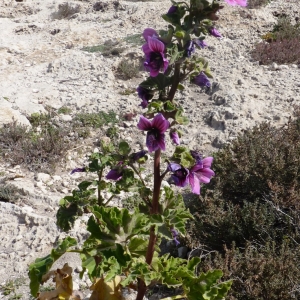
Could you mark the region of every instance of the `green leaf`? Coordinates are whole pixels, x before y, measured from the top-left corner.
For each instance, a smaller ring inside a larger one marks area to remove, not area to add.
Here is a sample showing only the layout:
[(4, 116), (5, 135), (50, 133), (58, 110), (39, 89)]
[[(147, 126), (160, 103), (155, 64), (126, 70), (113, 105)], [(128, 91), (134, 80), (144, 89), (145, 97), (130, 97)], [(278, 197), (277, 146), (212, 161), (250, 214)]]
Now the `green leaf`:
[(120, 154), (126, 156), (130, 153), (131, 149), (132, 148), (130, 148), (128, 143), (124, 141), (123, 141), (119, 143), (119, 150)]
[(168, 112), (172, 112), (172, 111), (176, 110), (176, 108), (175, 104), (168, 100), (168, 102), (167, 100), (164, 104), (164, 110)]
[(87, 190), (87, 189), (91, 184), (92, 186), (92, 182), (90, 181), (82, 181), (78, 186), (79, 189), (83, 191)]
[(70, 237), (66, 237), (55, 249), (52, 249), (51, 254), (48, 255), (42, 258), (39, 258), (35, 260), (35, 262), (29, 265), (29, 270), (28, 274), (30, 279), (30, 289), (32, 296), (36, 297), (39, 290), (39, 287), (42, 282), (42, 277), (48, 272), (55, 261), (68, 251), (69, 248), (75, 246), (77, 243), (75, 239)]
[(110, 249), (116, 249), (116, 245), (120, 243), (124, 248), (127, 244), (130, 238), (138, 234), (144, 235), (148, 232), (149, 222), (146, 216), (136, 211), (133, 213), (129, 213), (128, 209), (121, 209), (114, 207), (105, 207), (94, 206), (91, 209), (95, 217), (90, 217), (87, 229), (91, 234), (85, 243), (88, 246), (91, 242), (99, 252)]
[(188, 168), (192, 167), (195, 163), (195, 161), (191, 154), (189, 149), (183, 146), (176, 146), (175, 150), (171, 159), (177, 162), (186, 168)]
[(175, 115), (175, 120), (178, 124), (183, 125), (187, 125), (189, 122), (188, 118), (182, 115), (183, 113), (183, 111), (182, 110), (178, 110)]

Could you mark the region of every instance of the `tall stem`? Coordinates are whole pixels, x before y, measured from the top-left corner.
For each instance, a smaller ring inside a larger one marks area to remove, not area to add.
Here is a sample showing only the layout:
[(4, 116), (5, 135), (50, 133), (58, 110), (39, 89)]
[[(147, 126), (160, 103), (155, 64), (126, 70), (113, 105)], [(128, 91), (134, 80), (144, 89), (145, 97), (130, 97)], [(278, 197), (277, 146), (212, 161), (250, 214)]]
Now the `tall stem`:
[(168, 97), (168, 99), (172, 101), (173, 100), (179, 84), (180, 82), (180, 68), (181, 64), (182, 63), (178, 62), (176, 63), (175, 64), (174, 75), (174, 79)]
[(102, 206), (103, 202), (103, 199), (101, 193), (100, 186), (100, 182), (102, 178), (103, 169), (102, 168), (99, 172), (98, 170), (98, 205), (101, 206)]
[[(150, 211), (151, 214), (157, 214), (159, 211), (159, 197), (161, 184), (160, 169), (160, 160), (161, 150), (159, 149), (155, 151), (154, 164), (154, 185), (152, 203), (152, 207)], [(153, 225), (150, 229), (150, 235), (146, 256), (146, 261), (148, 265), (151, 265), (154, 253), (155, 246), (157, 238), (157, 236), (155, 233), (155, 226)], [(144, 281), (140, 279), (138, 283), (138, 292), (136, 300), (143, 300), (145, 294), (147, 289)]]

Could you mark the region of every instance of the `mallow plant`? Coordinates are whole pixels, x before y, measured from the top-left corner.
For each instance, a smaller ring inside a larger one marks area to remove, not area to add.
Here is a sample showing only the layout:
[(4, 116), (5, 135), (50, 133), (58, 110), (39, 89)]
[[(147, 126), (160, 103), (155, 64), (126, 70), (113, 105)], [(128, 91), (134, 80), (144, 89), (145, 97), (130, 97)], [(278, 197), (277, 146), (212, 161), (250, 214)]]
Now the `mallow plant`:
[[(145, 148), (133, 153), (128, 142), (122, 141), (116, 144), (102, 142), (100, 151), (91, 155), (87, 166), (71, 171), (95, 173), (95, 180), (81, 182), (72, 194), (61, 199), (57, 215), (57, 225), (67, 233), (73, 226), (76, 219), (86, 214), (87, 238), (79, 245), (73, 237), (65, 237), (49, 255), (38, 259), (29, 266), (29, 273), (31, 294), (39, 299), (81, 299), (73, 293), (72, 282), (72, 269), (66, 264), (60, 269), (49, 271), (54, 262), (66, 252), (79, 252), (82, 262), (81, 278), (86, 272), (92, 282), (90, 299), (121, 299), (121, 289), (127, 287), (137, 291), (136, 300), (142, 300), (148, 288), (156, 284), (174, 287), (179, 294), (165, 299), (188, 299), (193, 300), (223, 299), (230, 288), (231, 281), (221, 282), (222, 272), (218, 269), (205, 273), (197, 268), (200, 258), (196, 257), (185, 259), (160, 254), (160, 244), (162, 239), (173, 240), (174, 245), (178, 246), (180, 237), (185, 235), (185, 222), (192, 217), (185, 207), (182, 195), (173, 191), (169, 186), (162, 186), (162, 180), (169, 176), (176, 187), (190, 186), (192, 193), (200, 195), (200, 185), (210, 182), (211, 177), (215, 175), (212, 169), (213, 157), (204, 157), (198, 152), (180, 144), (181, 133), (180, 127), (189, 124), (183, 109), (176, 100), (176, 91), (184, 89), (183, 81), (188, 81), (201, 87), (210, 87), (211, 73), (207, 61), (196, 54), (196, 49), (200, 50), (206, 47), (205, 36), (210, 35), (220, 39), (221, 34), (212, 23), (218, 19), (217, 13), (222, 7), (217, 0), (192, 0), (178, 2), (172, 1), (171, 8), (161, 17), (168, 23), (167, 30), (158, 31), (152, 28), (147, 28), (142, 32), (145, 42), (142, 48), (145, 55), (144, 65), (150, 76), (137, 87), (137, 92), (141, 100), (140, 109), (145, 111), (140, 115), (137, 127), (141, 132), (146, 132)], [(132, 211), (110, 205), (112, 200), (121, 193), (135, 193), (141, 200), (141, 204)], [(153, 155), (153, 168), (150, 172), (153, 176), (152, 185), (144, 180), (145, 162)], [(39, 293), (40, 285), (50, 278), (53, 278), (57, 289)], [(174, 147), (172, 156), (161, 162), (161, 152)], [(228, 4), (246, 6), (246, 0), (225, 0)]]

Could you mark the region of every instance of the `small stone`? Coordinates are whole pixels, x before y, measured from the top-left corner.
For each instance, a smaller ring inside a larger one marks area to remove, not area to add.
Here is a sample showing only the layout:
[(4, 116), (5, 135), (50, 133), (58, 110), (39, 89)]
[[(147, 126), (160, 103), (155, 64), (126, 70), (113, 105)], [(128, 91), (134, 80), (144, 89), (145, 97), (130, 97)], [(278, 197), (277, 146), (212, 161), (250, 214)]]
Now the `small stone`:
[(78, 266), (75, 268), (75, 272), (78, 273), (82, 272), (83, 270), (84, 269), (80, 266)]
[(61, 176), (57, 175), (53, 175), (52, 178), (54, 181), (61, 181), (62, 180)]
[(63, 187), (69, 187), (70, 183), (66, 181), (63, 181), (62, 184)]
[(60, 116), (60, 120), (63, 121), (68, 122), (72, 121), (72, 116), (71, 115), (67, 115), (61, 114)]
[(43, 173), (38, 173), (36, 177), (36, 180), (39, 181), (43, 182), (44, 183), (48, 181), (50, 181), (51, 177), (49, 174)]
[(33, 89), (32, 92), (34, 93), (38, 93), (40, 91), (37, 89)]
[(179, 247), (178, 250), (178, 257), (181, 258), (186, 258), (187, 256), (188, 248), (185, 246), (181, 247)]

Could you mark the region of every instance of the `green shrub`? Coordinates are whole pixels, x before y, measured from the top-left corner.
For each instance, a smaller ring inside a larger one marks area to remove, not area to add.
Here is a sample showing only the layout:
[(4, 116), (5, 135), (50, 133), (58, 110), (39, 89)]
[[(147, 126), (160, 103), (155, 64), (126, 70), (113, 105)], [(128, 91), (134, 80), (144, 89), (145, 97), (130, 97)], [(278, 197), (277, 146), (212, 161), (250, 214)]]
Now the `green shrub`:
[(300, 271), (300, 237), (299, 233), (300, 225), (300, 118), (299, 111), (295, 120), (280, 128), (274, 128), (269, 124), (265, 123), (250, 130), (241, 135), (229, 146), (215, 154), (213, 166), (216, 176), (211, 180), (211, 184), (202, 188), (202, 199), (192, 200), (189, 205), (195, 219), (188, 226), (189, 235), (187, 240), (190, 248), (200, 248), (203, 253), (207, 251), (210, 255), (202, 255), (202, 268), (209, 269), (222, 268), (226, 278), (236, 278), (228, 299), (297, 299), (300, 295), (299, 285)]
[(82, 126), (87, 126), (95, 128), (99, 128), (110, 123), (113, 125), (117, 123), (118, 121), (116, 113), (112, 111), (110, 111), (107, 113), (100, 111), (102, 112), (96, 113), (80, 113), (75, 116), (74, 121), (76, 122), (80, 122)]

